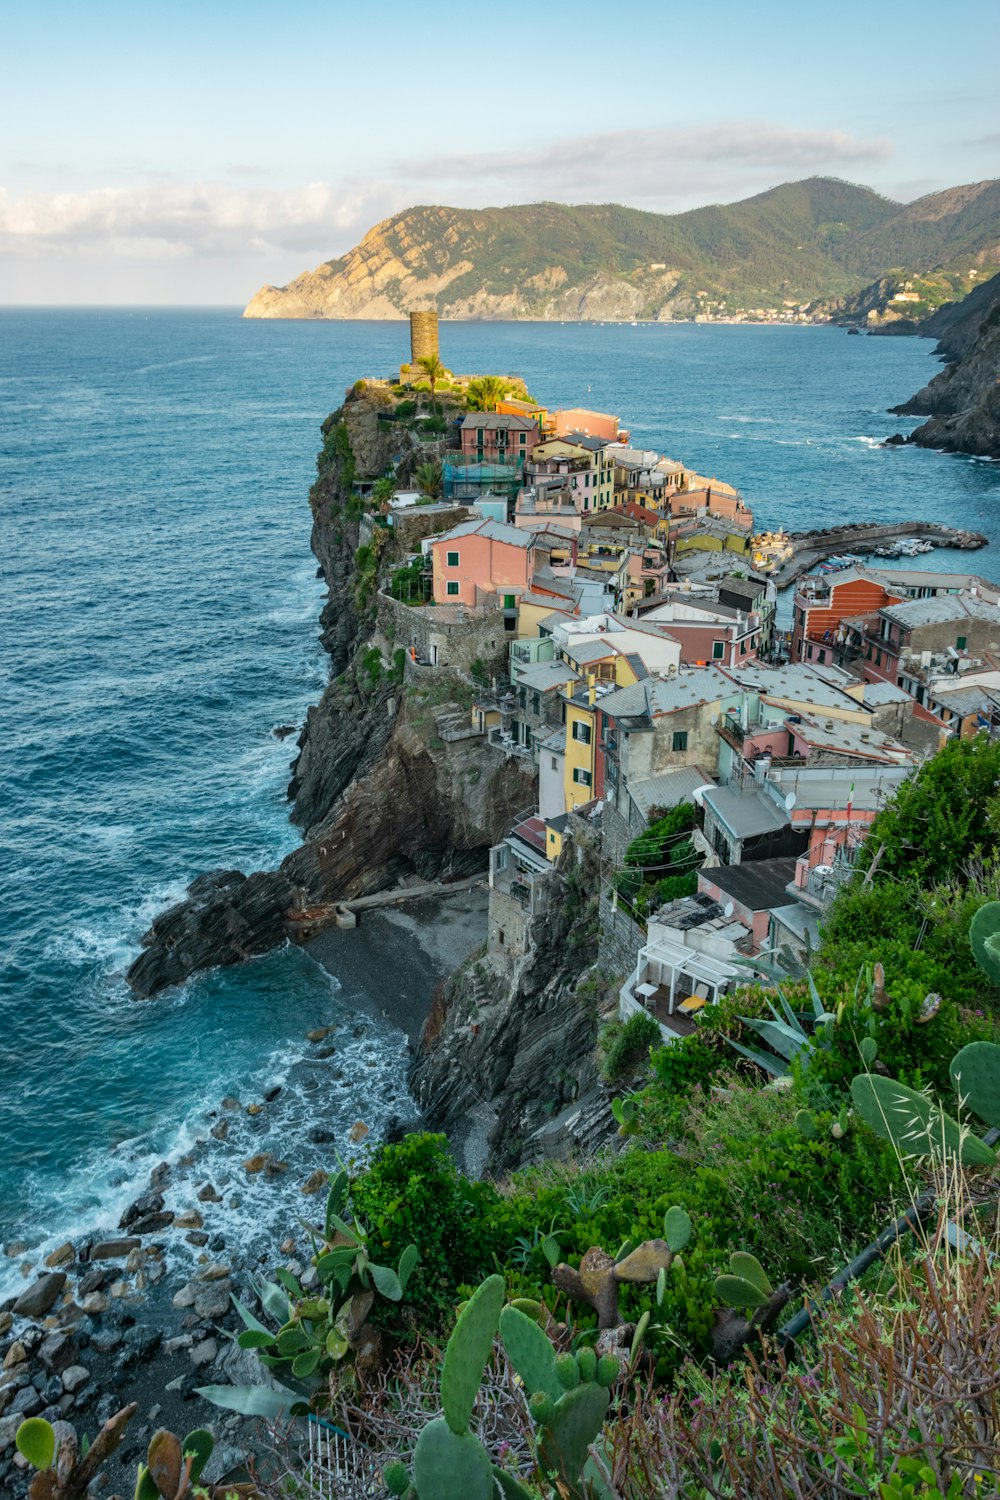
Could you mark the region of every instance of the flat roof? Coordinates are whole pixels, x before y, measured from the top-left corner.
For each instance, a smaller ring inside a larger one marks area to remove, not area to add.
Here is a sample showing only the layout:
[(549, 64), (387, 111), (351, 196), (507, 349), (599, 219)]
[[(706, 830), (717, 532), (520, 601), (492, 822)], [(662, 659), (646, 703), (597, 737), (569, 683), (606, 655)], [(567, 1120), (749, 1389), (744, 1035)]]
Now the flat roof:
[(713, 783), (713, 778), (697, 766), (679, 766), (639, 780), (627, 781), (627, 791), (643, 815), (647, 817), (652, 807), (673, 807), (693, 799), (694, 792), (700, 788)]
[(748, 862), (744, 864), (701, 868), (699, 874), (706, 882), (717, 887), (738, 903), (754, 911), (767, 910), (787, 904), (787, 887), (794, 879), (796, 861), (791, 857)]
[(787, 810), (779, 807), (771, 797), (759, 790), (737, 793), (729, 785), (707, 790), (704, 794), (704, 801), (720, 819), (734, 836), (742, 840), (777, 831), (789, 825), (790, 820)]
[(579, 674), (564, 661), (537, 663), (521, 671), (516, 678), (515, 687), (525, 686), (534, 691), (550, 691), (571, 682), (579, 681)]

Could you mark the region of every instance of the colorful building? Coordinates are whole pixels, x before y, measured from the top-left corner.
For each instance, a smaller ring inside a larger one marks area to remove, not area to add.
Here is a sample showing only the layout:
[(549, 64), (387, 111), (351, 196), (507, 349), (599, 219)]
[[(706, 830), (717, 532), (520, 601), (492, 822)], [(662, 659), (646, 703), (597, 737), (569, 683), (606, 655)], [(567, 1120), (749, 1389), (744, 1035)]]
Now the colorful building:
[(464, 522), (426, 544), (432, 559), (433, 575), (432, 596), (436, 604), (461, 604), (474, 607), (487, 603), (491, 596), (503, 596), (505, 610), (516, 611), (518, 597), (529, 589), (534, 565), (536, 539), (533, 534), (490, 520)]

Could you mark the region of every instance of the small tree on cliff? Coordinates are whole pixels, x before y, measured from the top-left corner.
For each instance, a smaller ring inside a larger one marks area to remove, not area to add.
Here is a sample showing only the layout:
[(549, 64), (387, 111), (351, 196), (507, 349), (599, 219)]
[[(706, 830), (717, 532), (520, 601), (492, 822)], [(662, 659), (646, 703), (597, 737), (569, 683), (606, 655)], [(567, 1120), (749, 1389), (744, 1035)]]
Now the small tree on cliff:
[(413, 479), (421, 493), (431, 499), (436, 499), (440, 497), (442, 485), (442, 471), (440, 463), (426, 462), (414, 468)]
[(505, 378), (495, 375), (484, 375), (468, 383), (467, 393), (470, 409), (491, 412), (510, 390), (510, 384)]

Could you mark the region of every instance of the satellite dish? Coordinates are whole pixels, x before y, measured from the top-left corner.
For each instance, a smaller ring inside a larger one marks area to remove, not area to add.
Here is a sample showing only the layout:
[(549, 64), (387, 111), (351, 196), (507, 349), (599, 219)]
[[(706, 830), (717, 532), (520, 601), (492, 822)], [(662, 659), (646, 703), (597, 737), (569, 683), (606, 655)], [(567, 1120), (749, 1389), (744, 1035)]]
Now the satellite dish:
[(719, 713), (713, 713), (710, 718), (710, 724), (713, 728), (718, 724), (719, 720)]
[(784, 799), (784, 803), (786, 810), (791, 811), (794, 807), (796, 803), (796, 796), (794, 792), (789, 792)]
[(732, 901), (728, 901), (724, 908), (724, 915), (727, 919), (732, 916), (735, 909)]

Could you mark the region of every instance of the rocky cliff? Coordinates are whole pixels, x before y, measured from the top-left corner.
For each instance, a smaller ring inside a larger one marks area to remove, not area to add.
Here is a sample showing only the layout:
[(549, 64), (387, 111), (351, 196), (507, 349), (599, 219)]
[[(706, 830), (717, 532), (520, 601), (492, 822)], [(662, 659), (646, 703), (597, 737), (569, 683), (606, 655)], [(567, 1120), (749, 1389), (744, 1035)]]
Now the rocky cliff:
[[(428, 456), (428, 447), (398, 429), (380, 437), (377, 407), (359, 394), (324, 424), (324, 446), (310, 499), (313, 513), (312, 545), (329, 588), (322, 616), (322, 639), (331, 659), (331, 680), (319, 703), (309, 711), (291, 781), (292, 819), (303, 828), (303, 843), (273, 872), (215, 871), (193, 882), (186, 899), (157, 918), (143, 939), (144, 949), (128, 973), (136, 993), (145, 997), (201, 968), (238, 962), (283, 942), (290, 933), (287, 914), (378, 891), (410, 872), (430, 879), (465, 874), (484, 867), (489, 846), (507, 831), (514, 814), (534, 799), (521, 763), (501, 756), (482, 740), (441, 741), (437, 721), (448, 714), (468, 715), (472, 686), (446, 669), (415, 681), (376, 625), (374, 591), (359, 588), (358, 558), (363, 535), (381, 537), (383, 569), (394, 554), (394, 533), (383, 530), (353, 492), (354, 479), (381, 475), (392, 451), (411, 443), (400, 473)], [(439, 513), (414, 520), (436, 530), (456, 518)]]
[(949, 363), (931, 382), (907, 402), (891, 410), (898, 414), (931, 416), (909, 436), (908, 441), (925, 447), (1000, 459), (1000, 276), (996, 276), (968, 296), (962, 303), (942, 309), (921, 326), (920, 332), (939, 335), (938, 351)]
[(721, 316), (756, 308), (781, 309), (849, 295), (896, 265), (923, 271), (962, 258), (963, 267), (979, 263), (978, 256), (1000, 260), (1000, 183), (981, 183), (932, 195), (904, 207), (866, 189), (832, 179), (815, 178), (783, 185), (736, 204), (711, 206), (676, 215), (648, 213), (614, 204), (573, 206), (551, 203), (473, 210), (433, 206), (414, 207), (373, 227), (349, 253), (302, 274), (285, 287), (264, 286), (253, 298), (243, 314), (249, 318), (399, 318), (412, 308), (432, 308), (451, 319), (600, 320)]
[(578, 818), (574, 820), (574, 833), (554, 877), (548, 907), (529, 922), (525, 956), (508, 965), (484, 955), (466, 964), (450, 979), (429, 1019), (411, 1074), (411, 1087), (429, 1123), (462, 1136), (470, 1118), (480, 1127), (465, 1138), (465, 1168), (473, 1173), (500, 1172), (518, 1165), (591, 1153), (614, 1134), (610, 1092), (599, 1080), (595, 1051), (600, 1022), (618, 999), (594, 965), (598, 934), (599, 844)]

